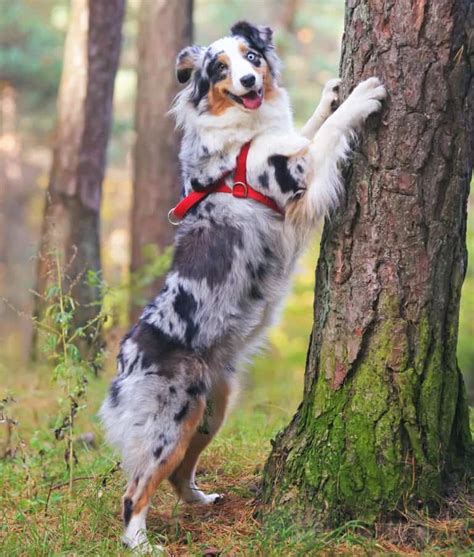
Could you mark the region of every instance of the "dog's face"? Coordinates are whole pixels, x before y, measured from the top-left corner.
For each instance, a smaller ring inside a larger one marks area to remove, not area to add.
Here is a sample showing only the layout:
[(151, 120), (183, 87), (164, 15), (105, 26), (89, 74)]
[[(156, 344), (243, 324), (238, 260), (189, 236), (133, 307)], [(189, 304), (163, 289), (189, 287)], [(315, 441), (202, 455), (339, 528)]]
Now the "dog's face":
[(220, 115), (232, 106), (245, 111), (256, 111), (272, 94), (278, 72), (279, 61), (275, 53), (272, 41), (272, 30), (268, 27), (254, 26), (246, 22), (239, 22), (232, 27), (231, 36), (217, 40), (207, 48), (194, 46), (183, 49), (177, 59), (177, 78), (182, 83), (189, 83), (192, 88), (191, 101), (200, 112), (209, 112), (214, 115)]

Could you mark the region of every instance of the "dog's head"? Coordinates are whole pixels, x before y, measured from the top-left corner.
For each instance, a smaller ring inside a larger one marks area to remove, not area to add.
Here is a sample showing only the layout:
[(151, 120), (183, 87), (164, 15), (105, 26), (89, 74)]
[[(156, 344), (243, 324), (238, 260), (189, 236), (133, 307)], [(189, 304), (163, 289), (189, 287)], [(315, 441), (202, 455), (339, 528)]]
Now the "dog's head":
[(235, 24), (231, 29), (231, 36), (217, 40), (208, 47), (193, 46), (183, 49), (178, 55), (176, 68), (178, 81), (190, 87), (190, 100), (200, 112), (209, 112), (214, 115), (220, 115), (229, 108), (236, 107), (244, 111), (255, 111), (272, 95), (279, 70), (279, 60), (275, 52), (272, 40), (272, 30), (268, 27), (256, 26), (244, 21)]

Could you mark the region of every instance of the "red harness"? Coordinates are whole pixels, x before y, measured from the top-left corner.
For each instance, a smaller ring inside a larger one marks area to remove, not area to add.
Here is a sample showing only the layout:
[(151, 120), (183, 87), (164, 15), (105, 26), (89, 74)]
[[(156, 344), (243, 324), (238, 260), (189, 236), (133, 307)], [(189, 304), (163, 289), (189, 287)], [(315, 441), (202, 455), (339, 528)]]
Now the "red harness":
[(231, 187), (226, 184), (225, 179), (229, 174), (224, 175), (219, 181), (202, 192), (192, 192), (184, 198), (172, 209), (168, 212), (168, 219), (171, 224), (178, 225), (181, 221), (191, 209), (211, 193), (226, 193), (231, 194), (235, 197), (244, 199), (249, 198), (261, 203), (284, 216), (284, 212), (273, 199), (260, 193), (251, 187), (247, 182), (246, 178), (247, 158), (250, 146), (250, 142), (244, 145), (237, 157), (236, 162), (236, 167), (233, 186)]

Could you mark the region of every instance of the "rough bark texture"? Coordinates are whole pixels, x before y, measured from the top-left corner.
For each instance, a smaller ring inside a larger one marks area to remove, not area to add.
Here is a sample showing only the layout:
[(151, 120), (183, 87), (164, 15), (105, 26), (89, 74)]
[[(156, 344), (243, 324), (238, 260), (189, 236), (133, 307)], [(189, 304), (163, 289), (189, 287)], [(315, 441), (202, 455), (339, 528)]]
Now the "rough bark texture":
[[(180, 175), (178, 157), (179, 139), (174, 129), (174, 121), (167, 113), (178, 90), (178, 85), (175, 75), (175, 62), (178, 51), (192, 43), (192, 0), (142, 0), (138, 44), (138, 80), (135, 123), (137, 138), (135, 147), (134, 196), (132, 215), (132, 241), (131, 272), (138, 271), (146, 261), (145, 247), (151, 245), (161, 252), (173, 242), (174, 230), (167, 220), (168, 212), (178, 200), (180, 192)], [(159, 290), (161, 283), (160, 278), (147, 286), (142, 295), (147, 299), (153, 297)], [(134, 305), (132, 300), (131, 309), (131, 320), (135, 319), (141, 309), (141, 304)]]
[(344, 207), (325, 225), (317, 269), (314, 325), (308, 356), (303, 401), (291, 424), (277, 438), (265, 470), (264, 499), (268, 502), (285, 503), (331, 525), (352, 518), (372, 520), (378, 515), (415, 502), (429, 502), (442, 492), (453, 469), (463, 473), (468, 468), (471, 442), (464, 386), (456, 358), (460, 292), (467, 264), (465, 241), (467, 199), (472, 168), (473, 136), (473, 51), (467, 24), (474, 14), (467, 0), (408, 1), (348, 0), (341, 70), (345, 91), (364, 78), (377, 74), (385, 82), (390, 97), (381, 115), (368, 124), (347, 177), (347, 198)]
[[(51, 265), (51, 251), (58, 250), (65, 255), (67, 273), (74, 287), (73, 295), (80, 304), (76, 313), (76, 326), (83, 325), (96, 316), (100, 308), (100, 294), (97, 288), (89, 285), (85, 279), (88, 270), (100, 271), (100, 210), (102, 185), (105, 169), (107, 144), (111, 128), (114, 82), (119, 60), (125, 0), (73, 0), (69, 27), (66, 42), (63, 67), (58, 102), (57, 137), (45, 207), (38, 263), (37, 291), (43, 294), (49, 282)], [(36, 298), (35, 315), (40, 318), (44, 309), (42, 298)]]

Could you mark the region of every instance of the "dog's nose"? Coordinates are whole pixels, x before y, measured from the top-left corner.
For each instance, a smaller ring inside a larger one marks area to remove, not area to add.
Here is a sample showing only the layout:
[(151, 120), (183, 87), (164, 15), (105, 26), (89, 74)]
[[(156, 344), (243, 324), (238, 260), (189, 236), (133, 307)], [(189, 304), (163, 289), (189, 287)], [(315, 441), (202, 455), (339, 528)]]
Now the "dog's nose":
[(241, 84), (245, 87), (248, 88), (252, 87), (255, 83), (256, 80), (254, 75), (253, 74), (249, 74), (244, 76), (240, 79)]

